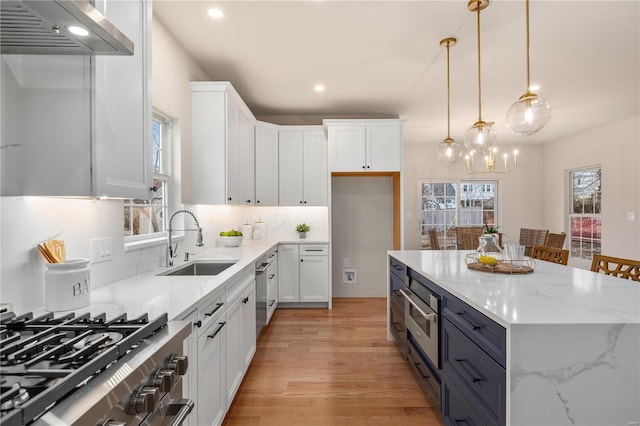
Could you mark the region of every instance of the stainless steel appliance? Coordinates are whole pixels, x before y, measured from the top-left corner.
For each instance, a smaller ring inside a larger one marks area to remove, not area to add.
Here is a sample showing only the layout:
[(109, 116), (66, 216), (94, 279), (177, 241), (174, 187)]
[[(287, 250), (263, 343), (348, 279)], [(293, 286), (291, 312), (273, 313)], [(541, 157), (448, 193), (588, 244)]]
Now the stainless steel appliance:
[(94, 316), (87, 314), (76, 316), (72, 313), (55, 317), (52, 312), (35, 317), (32, 312), (20, 316), (6, 310), (0, 313), (0, 359), (1, 405), (0, 422), (3, 426), (26, 425), (81, 425), (85, 426), (150, 425), (181, 425), (193, 407), (193, 401), (182, 399), (182, 376), (188, 368), (188, 357), (182, 354), (183, 343), (192, 330), (189, 322), (168, 321), (166, 313), (150, 321), (146, 314), (130, 320), (125, 314), (109, 320), (105, 314)]
[(440, 398), (440, 377), (439, 373), (440, 365), (440, 296), (434, 292), (425, 284), (410, 274), (410, 278), (406, 287), (400, 290), (405, 299), (405, 324), (407, 332), (407, 358), (422, 380), (426, 388), (434, 397), (437, 402)]
[(274, 247), (258, 259), (255, 264), (256, 300), (256, 337), (258, 337), (263, 327), (267, 325), (270, 317), (275, 309), (275, 304), (277, 304), (277, 298), (274, 291), (269, 291), (269, 284), (272, 283), (275, 277), (275, 272), (273, 271), (274, 263), (277, 255), (277, 251)]

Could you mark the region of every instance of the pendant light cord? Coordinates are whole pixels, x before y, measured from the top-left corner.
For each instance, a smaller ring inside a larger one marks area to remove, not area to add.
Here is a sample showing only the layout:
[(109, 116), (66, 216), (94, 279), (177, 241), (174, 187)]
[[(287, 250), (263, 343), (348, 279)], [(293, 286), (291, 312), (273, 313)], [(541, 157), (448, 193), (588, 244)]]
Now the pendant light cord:
[(526, 0), (526, 47), (527, 57), (526, 59), (527, 71), (526, 75), (527, 79), (526, 83), (527, 85), (525, 93), (529, 93), (530, 89), (530, 51), (529, 20), (529, 0)]
[(450, 139), (450, 74), (449, 55), (450, 43), (448, 40), (446, 44), (447, 52), (447, 121), (448, 125), (447, 130), (447, 139)]
[(479, 116), (478, 121), (482, 121), (481, 108), (481, 65), (480, 42), (480, 3), (478, 0), (477, 5), (477, 48), (478, 70), (478, 106)]

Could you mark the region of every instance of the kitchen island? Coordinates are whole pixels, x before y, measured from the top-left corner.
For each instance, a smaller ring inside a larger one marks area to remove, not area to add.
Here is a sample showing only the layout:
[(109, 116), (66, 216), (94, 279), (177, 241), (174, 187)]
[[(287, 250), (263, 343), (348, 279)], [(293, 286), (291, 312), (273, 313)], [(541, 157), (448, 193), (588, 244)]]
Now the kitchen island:
[[(427, 279), (442, 291), (444, 312), (440, 327), (442, 338), (441, 356), (443, 361), (442, 388), (443, 417), (446, 423), (445, 406), (455, 400), (481, 407), (473, 412), (483, 417), (484, 404), (471, 401), (466, 384), (447, 373), (448, 349), (475, 347), (473, 343), (460, 345), (454, 339), (468, 338), (446, 318), (447, 309), (455, 304), (465, 307), (468, 312), (477, 311), (504, 330), (506, 357), (501, 361), (506, 374), (500, 395), (473, 394), (480, 400), (497, 399), (496, 405), (504, 412), (504, 418), (496, 422), (512, 425), (637, 425), (640, 419), (640, 285), (634, 282), (539, 260), (533, 273), (517, 275), (501, 274), (470, 270), (464, 260), (469, 251), (388, 251), (389, 256), (403, 263), (412, 271)], [(467, 359), (454, 359), (467, 364), (460, 369), (467, 377), (474, 377), (469, 382), (482, 384), (484, 370), (474, 371)], [(462, 388), (461, 395), (449, 395)]]

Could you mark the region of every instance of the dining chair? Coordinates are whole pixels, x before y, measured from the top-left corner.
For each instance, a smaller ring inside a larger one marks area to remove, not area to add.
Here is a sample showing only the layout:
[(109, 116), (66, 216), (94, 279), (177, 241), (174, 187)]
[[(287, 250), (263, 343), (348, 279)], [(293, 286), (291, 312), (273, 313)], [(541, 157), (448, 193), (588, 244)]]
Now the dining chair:
[(564, 232), (560, 232), (562, 233), (549, 233), (545, 242), (544, 246), (557, 248), (561, 250), (564, 246), (564, 242), (566, 238), (566, 233)]
[(428, 232), (430, 244), (430, 248), (433, 250), (441, 250), (438, 240), (437, 232), (435, 228), (434, 229), (433, 227), (428, 229)]
[(594, 253), (591, 267), (591, 271), (596, 272), (602, 271), (605, 274), (640, 282), (640, 261), (614, 257)]
[(455, 228), (456, 236), (456, 244), (458, 250), (474, 250), (478, 248), (479, 244), (479, 239), (478, 239), (483, 232), (482, 226), (458, 226)]
[(520, 228), (519, 244), (526, 246), (525, 247), (525, 256), (531, 256), (532, 247), (535, 245), (544, 246), (548, 235), (548, 230), (531, 229), (527, 228)]
[(531, 257), (533, 258), (547, 261), (564, 265), (567, 265), (569, 256), (569, 251), (554, 247), (534, 245), (532, 248)]

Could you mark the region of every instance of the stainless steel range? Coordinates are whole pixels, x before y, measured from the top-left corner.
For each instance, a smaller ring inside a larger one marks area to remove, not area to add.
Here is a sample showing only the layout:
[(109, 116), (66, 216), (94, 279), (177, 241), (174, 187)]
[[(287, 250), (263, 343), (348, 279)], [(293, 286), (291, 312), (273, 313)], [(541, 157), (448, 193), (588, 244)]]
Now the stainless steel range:
[(182, 354), (183, 342), (191, 332), (191, 323), (168, 321), (166, 313), (150, 321), (147, 314), (130, 320), (126, 315), (108, 319), (104, 313), (96, 316), (67, 314), (55, 317), (51, 312), (36, 317), (31, 313), (17, 316), (12, 312), (0, 312), (0, 423), (4, 426), (27, 425), (81, 425), (85, 426), (150, 425), (180, 425), (193, 407), (193, 401), (182, 399), (182, 376), (188, 368), (188, 358)]

